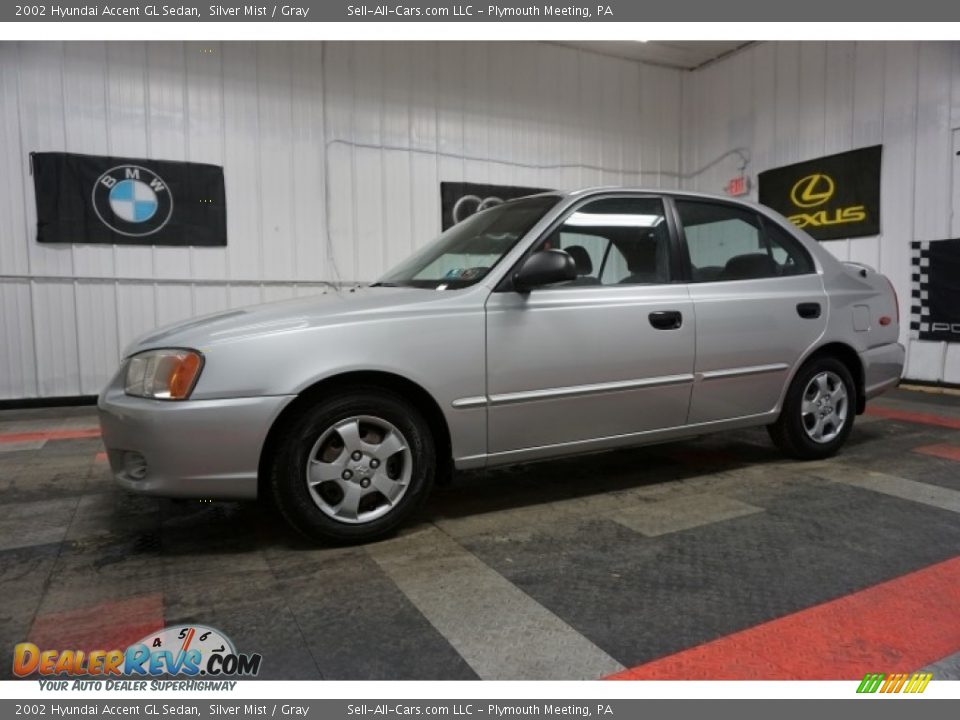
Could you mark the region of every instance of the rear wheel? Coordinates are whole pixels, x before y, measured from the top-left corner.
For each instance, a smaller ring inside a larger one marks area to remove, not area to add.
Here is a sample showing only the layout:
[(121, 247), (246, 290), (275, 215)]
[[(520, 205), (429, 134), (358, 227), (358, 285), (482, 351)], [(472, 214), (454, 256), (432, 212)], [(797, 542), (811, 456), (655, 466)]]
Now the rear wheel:
[(779, 449), (789, 456), (801, 459), (821, 459), (835, 454), (847, 439), (854, 421), (856, 404), (856, 387), (849, 371), (843, 363), (832, 357), (820, 357), (807, 362), (795, 376), (788, 391), (780, 416), (768, 429), (770, 436)]
[(389, 391), (365, 387), (344, 391), (302, 411), (287, 426), (273, 467), (272, 488), (275, 501), (282, 514), (299, 531), (313, 539), (342, 543), (371, 541), (392, 533), (411, 514), (427, 495), (434, 479), (436, 463), (434, 445), (429, 427), (417, 409), (401, 397)]

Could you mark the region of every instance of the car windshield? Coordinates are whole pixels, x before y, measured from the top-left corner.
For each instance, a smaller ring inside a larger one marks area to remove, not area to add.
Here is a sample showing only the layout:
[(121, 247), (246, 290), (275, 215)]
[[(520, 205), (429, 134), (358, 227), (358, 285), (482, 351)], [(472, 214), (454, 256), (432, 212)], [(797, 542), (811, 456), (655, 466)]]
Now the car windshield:
[(471, 285), (482, 279), (559, 200), (558, 196), (537, 196), (507, 202), (476, 214), (448, 229), (435, 240), (420, 250), (382, 277), (374, 286), (402, 286), (432, 289), (457, 289)]

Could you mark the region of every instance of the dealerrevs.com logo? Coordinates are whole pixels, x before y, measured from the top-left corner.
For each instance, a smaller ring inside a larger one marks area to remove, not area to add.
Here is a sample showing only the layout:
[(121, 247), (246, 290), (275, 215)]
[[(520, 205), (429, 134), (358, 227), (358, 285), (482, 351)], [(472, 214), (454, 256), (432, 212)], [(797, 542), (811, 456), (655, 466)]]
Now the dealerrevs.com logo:
[[(217, 629), (201, 625), (175, 625), (151, 634), (123, 649), (100, 649), (90, 650), (68, 649), (42, 649), (30, 642), (19, 643), (14, 649), (13, 672), (16, 677), (24, 678), (36, 675), (45, 679), (60, 678), (107, 682), (105, 689), (145, 689), (145, 682), (130, 683), (129, 679), (170, 677), (215, 679), (225, 677), (254, 677), (259, 673), (262, 655), (239, 653), (231, 640)], [(197, 689), (233, 689), (209, 687), (213, 683), (202, 683)], [(55, 689), (65, 689), (66, 683), (60, 681)]]

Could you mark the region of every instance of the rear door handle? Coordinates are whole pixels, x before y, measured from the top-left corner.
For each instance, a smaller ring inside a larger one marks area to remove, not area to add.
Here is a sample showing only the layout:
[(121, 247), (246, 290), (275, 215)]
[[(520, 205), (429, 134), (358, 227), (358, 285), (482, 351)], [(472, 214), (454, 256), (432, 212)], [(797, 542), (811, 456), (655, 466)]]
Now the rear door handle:
[(809, 319), (815, 319), (820, 317), (822, 309), (820, 303), (814, 302), (805, 302), (803, 303), (799, 303), (796, 307), (798, 315), (802, 318)]
[(650, 323), (654, 328), (662, 330), (670, 330), (679, 329), (682, 325), (682, 312), (671, 310), (669, 311), (659, 311), (651, 312), (648, 317)]

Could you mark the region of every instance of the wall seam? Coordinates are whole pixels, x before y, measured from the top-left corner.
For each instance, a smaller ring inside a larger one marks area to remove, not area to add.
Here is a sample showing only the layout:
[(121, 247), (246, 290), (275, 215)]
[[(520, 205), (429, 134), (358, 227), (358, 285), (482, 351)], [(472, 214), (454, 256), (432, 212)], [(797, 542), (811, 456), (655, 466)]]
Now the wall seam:
[[(17, 70), (17, 96), (18, 110), (17, 115), (19, 144), (21, 163), (21, 176), (27, 178), (29, 187), (32, 176), (32, 166), (29, 173), (24, 173), (23, 163), (30, 165), (29, 155), (24, 143), (23, 130), (23, 114), (24, 110), (23, 93), (23, 72), (22, 43), (17, 41), (16, 46)], [(28, 282), (28, 290), (30, 310), (30, 324), (33, 353), (34, 375), (34, 396), (41, 396), (41, 385), (37, 333), (36, 310), (37, 306), (35, 281), (31, 278)], [(33, 277), (33, 262), (30, 250), (31, 237), (33, 236), (29, 223), (29, 190), (25, 190), (23, 194), (26, 251), (27, 271)]]

